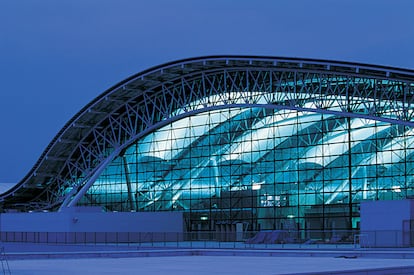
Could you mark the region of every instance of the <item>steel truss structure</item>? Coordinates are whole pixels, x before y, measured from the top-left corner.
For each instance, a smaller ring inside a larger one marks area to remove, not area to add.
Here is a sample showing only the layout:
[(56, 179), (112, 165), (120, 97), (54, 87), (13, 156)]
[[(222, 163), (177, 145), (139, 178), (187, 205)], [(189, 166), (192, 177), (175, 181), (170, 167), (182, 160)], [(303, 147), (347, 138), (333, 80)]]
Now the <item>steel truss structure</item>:
[[(152, 68), (137, 74), (121, 82), (103, 93), (86, 106), (71, 119), (53, 139), (29, 173), (15, 186), (0, 196), (3, 209), (36, 210), (55, 210), (76, 205), (109, 164), (116, 158), (123, 155), (126, 149), (139, 139), (155, 130), (184, 118), (214, 110), (229, 108), (261, 108), (267, 110), (292, 110), (330, 115), (345, 118), (359, 118), (389, 123), (398, 126), (395, 131), (403, 132), (414, 127), (414, 71), (389, 67), (353, 63), (307, 59), (257, 56), (209, 56), (176, 61)], [(334, 194), (328, 200), (335, 200)]]

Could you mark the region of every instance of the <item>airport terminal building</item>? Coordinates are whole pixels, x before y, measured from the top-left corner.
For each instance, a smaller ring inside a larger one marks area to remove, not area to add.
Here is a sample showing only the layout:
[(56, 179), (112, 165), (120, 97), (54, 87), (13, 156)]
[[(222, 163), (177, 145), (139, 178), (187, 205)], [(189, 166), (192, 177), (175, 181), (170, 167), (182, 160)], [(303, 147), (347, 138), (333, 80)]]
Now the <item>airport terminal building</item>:
[(1, 206), (4, 212), (60, 212), (69, 208), (98, 207), (104, 212), (168, 212), (181, 213), (184, 231), (215, 232), (235, 227), (240, 231), (283, 230), (351, 230), (359, 228), (361, 201), (403, 200), (414, 196), (414, 71), (389, 67), (354, 63), (308, 59), (254, 56), (209, 56), (176, 61), (148, 69), (124, 80), (101, 94), (76, 114), (53, 139), (29, 173), (16, 185), (0, 196)]

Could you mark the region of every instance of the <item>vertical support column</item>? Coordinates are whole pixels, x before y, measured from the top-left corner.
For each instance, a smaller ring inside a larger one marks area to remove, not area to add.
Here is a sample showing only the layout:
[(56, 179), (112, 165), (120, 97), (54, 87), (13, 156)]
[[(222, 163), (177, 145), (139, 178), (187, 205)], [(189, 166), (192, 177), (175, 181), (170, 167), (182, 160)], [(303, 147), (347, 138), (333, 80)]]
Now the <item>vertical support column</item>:
[(348, 194), (349, 200), (348, 204), (349, 212), (349, 230), (352, 230), (352, 216), (353, 212), (352, 199), (352, 179), (353, 175), (352, 170), (352, 142), (351, 137), (352, 139), (351, 132), (351, 118), (347, 116), (347, 122), (348, 128), (347, 126), (348, 136), (348, 178), (349, 176), (348, 185), (349, 189), (348, 190)]
[[(348, 205), (349, 217), (348, 224), (349, 222), (348, 229), (352, 231), (352, 216), (353, 212), (352, 201), (352, 183), (353, 183), (352, 179), (353, 175), (352, 170), (352, 142), (351, 137), (352, 139), (351, 130), (351, 117), (347, 116), (347, 120), (348, 146), (348, 178), (349, 176), (348, 185), (349, 189), (348, 190), (348, 194), (349, 200)], [(347, 89), (347, 109), (348, 113), (351, 113), (351, 100), (350, 98), (354, 95), (349, 93), (353, 92), (353, 87), (349, 85), (349, 80), (348, 78)]]
[(128, 196), (129, 205), (131, 210), (136, 210), (135, 205), (136, 207), (135, 198), (132, 193), (131, 182), (130, 183), (129, 173), (130, 173), (128, 164), (125, 155), (122, 156), (122, 157), (124, 169), (126, 181)]

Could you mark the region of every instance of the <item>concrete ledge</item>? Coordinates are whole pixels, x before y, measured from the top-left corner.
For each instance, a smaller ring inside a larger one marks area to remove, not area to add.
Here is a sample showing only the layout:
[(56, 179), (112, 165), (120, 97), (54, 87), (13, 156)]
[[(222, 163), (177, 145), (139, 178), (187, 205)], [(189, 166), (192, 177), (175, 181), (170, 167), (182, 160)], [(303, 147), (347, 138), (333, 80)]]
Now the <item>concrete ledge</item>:
[(6, 253), (6, 259), (11, 260), (38, 259), (81, 258), (120, 258), (143, 257), (157, 257), (180, 256), (233, 256), (268, 257), (321, 257), (344, 258), (362, 258), (407, 259), (414, 259), (414, 251), (409, 250), (395, 251), (390, 251), (384, 250), (380, 251), (364, 250), (357, 250), (353, 251), (347, 250), (340, 251), (312, 250), (259, 250), (215, 249), (146, 249), (142, 250), (127, 250), (121, 251), (117, 250), (91, 251), (69, 251), (25, 252), (16, 252)]
[[(339, 271), (317, 272), (296, 273), (296, 275), (348, 275), (346, 274), (353, 275), (381, 275), (400, 274), (404, 274), (409, 275), (414, 274), (414, 266), (410, 266), (406, 267), (401, 267), (379, 268), (365, 269), (351, 270), (343, 271)], [(280, 274), (283, 275), (289, 275), (287, 274)]]

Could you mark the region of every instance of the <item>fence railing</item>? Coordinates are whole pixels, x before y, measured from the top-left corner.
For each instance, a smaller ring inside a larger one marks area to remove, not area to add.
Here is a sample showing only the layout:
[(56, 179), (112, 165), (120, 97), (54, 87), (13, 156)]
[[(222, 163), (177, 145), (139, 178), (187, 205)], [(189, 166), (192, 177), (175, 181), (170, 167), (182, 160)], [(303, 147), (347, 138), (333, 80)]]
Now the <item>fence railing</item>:
[(242, 232), (213, 232), (209, 231), (179, 232), (0, 232), (0, 241), (7, 242), (41, 243), (50, 244), (97, 244), (132, 245), (140, 247), (165, 247), (188, 248), (309, 248), (333, 248), (337, 247), (348, 248), (396, 247), (409, 247), (414, 245), (414, 232), (404, 232), (396, 230), (380, 231), (370, 231), (362, 232), (353, 230), (351, 231), (331, 231), (303, 230), (299, 231), (273, 230), (274, 231)]

